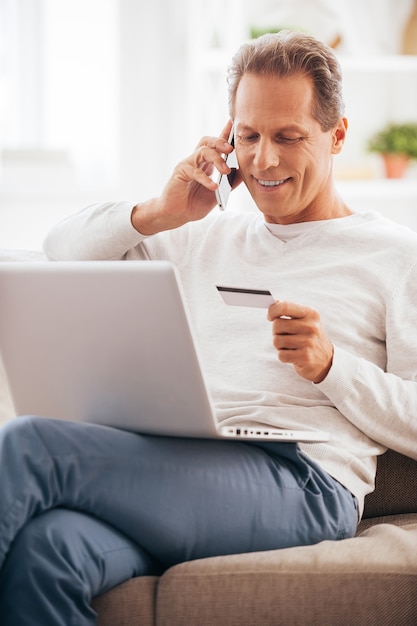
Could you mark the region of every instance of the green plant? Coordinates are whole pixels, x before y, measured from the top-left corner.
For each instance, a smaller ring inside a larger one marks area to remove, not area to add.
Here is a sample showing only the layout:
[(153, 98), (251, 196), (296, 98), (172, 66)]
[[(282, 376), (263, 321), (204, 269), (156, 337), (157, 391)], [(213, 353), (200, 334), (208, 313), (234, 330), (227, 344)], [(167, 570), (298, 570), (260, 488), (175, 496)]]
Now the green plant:
[(260, 37), (265, 34), (274, 34), (279, 32), (283, 28), (275, 27), (277, 28), (271, 27), (260, 27), (252, 26), (250, 29), (250, 37), (251, 39), (255, 39)]
[(402, 154), (407, 156), (412, 159), (417, 159), (417, 123), (407, 123), (399, 124), (389, 123), (386, 127), (380, 130), (370, 137), (368, 141), (368, 151), (384, 154)]
[(260, 37), (266, 34), (275, 34), (283, 30), (294, 30), (302, 32), (306, 32), (305, 30), (299, 27), (284, 26), (278, 27), (274, 27), (250, 26), (250, 38), (255, 39)]

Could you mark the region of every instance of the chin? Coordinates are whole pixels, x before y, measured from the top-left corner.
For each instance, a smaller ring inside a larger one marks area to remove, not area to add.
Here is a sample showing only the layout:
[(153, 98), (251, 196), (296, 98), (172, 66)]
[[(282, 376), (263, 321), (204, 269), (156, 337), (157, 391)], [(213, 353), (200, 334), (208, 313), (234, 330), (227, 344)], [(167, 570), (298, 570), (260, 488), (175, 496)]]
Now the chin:
[(286, 220), (291, 218), (291, 214), (284, 210), (278, 210), (275, 203), (272, 207), (269, 202), (267, 206), (265, 202), (257, 202), (254, 197), (254, 201), (259, 211), (264, 215), (267, 222), (276, 223), (282, 223)]

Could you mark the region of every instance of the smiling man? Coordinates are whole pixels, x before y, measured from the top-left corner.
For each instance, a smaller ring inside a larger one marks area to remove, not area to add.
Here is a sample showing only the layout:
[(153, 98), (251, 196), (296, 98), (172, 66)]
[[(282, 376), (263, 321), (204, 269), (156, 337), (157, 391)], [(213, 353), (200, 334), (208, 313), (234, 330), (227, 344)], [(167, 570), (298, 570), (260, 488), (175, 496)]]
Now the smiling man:
[(330, 129), (324, 131), (319, 122), (313, 115), (313, 103), (315, 95), (314, 83), (311, 77), (301, 73), (287, 77), (282, 77), (245, 73), (237, 85), (234, 104), (235, 144), (242, 176), (257, 206), (264, 214), (267, 222), (281, 224), (342, 217), (350, 214), (349, 210), (337, 195), (332, 180), (332, 157), (341, 150), (345, 139), (347, 123), (341, 116)]
[[(178, 266), (218, 420), (224, 424), (242, 424), (329, 432), (327, 443), (263, 443), (152, 437), (97, 426), (31, 417), (16, 419), (0, 431), (0, 621), (4, 626), (94, 624), (97, 617), (89, 605), (92, 597), (131, 577), (159, 572), (177, 562), (215, 555), (264, 550), (342, 539), (354, 535), (366, 494), (373, 490), (377, 456), (389, 447), (417, 459), (417, 308), (417, 234), (371, 213), (353, 213), (336, 192), (332, 175), (333, 158), (342, 150), (348, 128), (343, 109), (340, 66), (332, 50), (314, 38), (295, 32), (281, 32), (244, 44), (233, 59), (229, 74), (230, 120), (220, 137), (204, 137), (191, 155), (178, 164), (159, 197), (139, 202), (118, 202), (92, 206), (56, 225), (45, 240), (45, 251), (51, 260), (128, 259), (167, 259)], [(211, 176), (215, 169), (224, 174), (231, 172), (223, 157), (234, 149), (227, 141), (233, 123), (238, 167), (234, 184), (246, 184), (258, 210), (248, 213), (214, 211), (216, 185)], [(270, 290), (277, 298), (266, 314), (261, 309), (225, 305), (214, 285), (218, 284)]]

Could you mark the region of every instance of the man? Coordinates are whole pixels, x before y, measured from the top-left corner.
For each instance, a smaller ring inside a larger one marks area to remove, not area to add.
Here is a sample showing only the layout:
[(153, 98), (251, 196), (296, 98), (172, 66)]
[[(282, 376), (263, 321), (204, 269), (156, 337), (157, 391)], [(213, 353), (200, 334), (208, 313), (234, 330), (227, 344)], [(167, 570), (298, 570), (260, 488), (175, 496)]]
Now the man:
[[(44, 242), (50, 259), (169, 259), (178, 267), (198, 335), (198, 341), (219, 420), (329, 431), (330, 442), (315, 444), (252, 443), (156, 438), (102, 427), (35, 418), (19, 418), (2, 430), (0, 444), (0, 619), (3, 624), (94, 624), (90, 599), (129, 577), (157, 572), (177, 562), (219, 554), (271, 549), (353, 536), (365, 496), (373, 487), (377, 456), (388, 447), (417, 458), (417, 332), (415, 326), (417, 291), (417, 235), (374, 214), (353, 214), (336, 192), (332, 178), (332, 157), (341, 151), (346, 135), (339, 66), (330, 48), (302, 33), (281, 32), (244, 45), (233, 59), (229, 77), (230, 110), (239, 168), (235, 181), (246, 183), (259, 212), (214, 212), (216, 183), (211, 180), (212, 171), (230, 172), (222, 157), (234, 149), (226, 142), (232, 123), (227, 124), (220, 138), (205, 137), (193, 154), (178, 165), (160, 196), (138, 204), (123, 202), (90, 207), (55, 227)], [(260, 310), (225, 306), (213, 286), (217, 283), (268, 288), (280, 299), (268, 309), (267, 320)]]

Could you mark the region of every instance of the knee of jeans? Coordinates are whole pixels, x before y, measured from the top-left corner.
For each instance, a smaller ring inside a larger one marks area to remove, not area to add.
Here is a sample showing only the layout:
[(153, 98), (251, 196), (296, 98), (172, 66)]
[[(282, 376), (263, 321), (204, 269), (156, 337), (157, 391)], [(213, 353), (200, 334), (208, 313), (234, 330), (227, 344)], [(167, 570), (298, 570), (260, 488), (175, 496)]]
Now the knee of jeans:
[(31, 427), (41, 420), (44, 420), (44, 418), (32, 415), (26, 415), (20, 416), (7, 421), (1, 428), (0, 431), (1, 438), (8, 438), (18, 436), (27, 433), (28, 430), (31, 430)]
[(8, 566), (16, 564), (22, 570), (26, 570), (28, 577), (34, 569), (40, 571), (44, 569), (50, 571), (53, 561), (61, 561), (63, 548), (63, 530), (60, 515), (60, 511), (56, 510), (49, 513), (35, 517), (22, 528), (11, 547), (7, 563)]
[[(68, 619), (65, 623), (80, 623), (79, 611), (86, 615), (92, 620), (93, 612), (89, 605), (91, 596), (88, 585), (76, 568), (70, 555), (73, 536), (69, 526), (64, 523), (64, 510), (56, 509), (34, 518), (24, 526), (14, 541), (0, 573), (0, 622), (10, 624), (30, 623), (43, 624), (55, 623), (56, 611), (62, 611), (60, 617), (77, 615)], [(73, 520), (69, 515), (69, 524)], [(60, 618), (59, 623), (64, 623)]]
[(42, 586), (43, 581), (58, 580), (70, 571), (78, 578), (78, 573), (72, 558), (72, 553), (71, 549), (73, 537), (71, 521), (71, 513), (63, 509), (55, 509), (34, 518), (24, 526), (17, 536), (12, 546), (1, 573), (13, 583), (17, 582), (34, 585), (36, 587)]
[(0, 452), (1, 466), (0, 471), (7, 470), (21, 475), (22, 469), (21, 462), (25, 459), (33, 464), (39, 463), (41, 454), (45, 456), (45, 448), (34, 427), (38, 421), (44, 419), (36, 416), (25, 416), (23, 417), (17, 417), (5, 423), (0, 429)]

